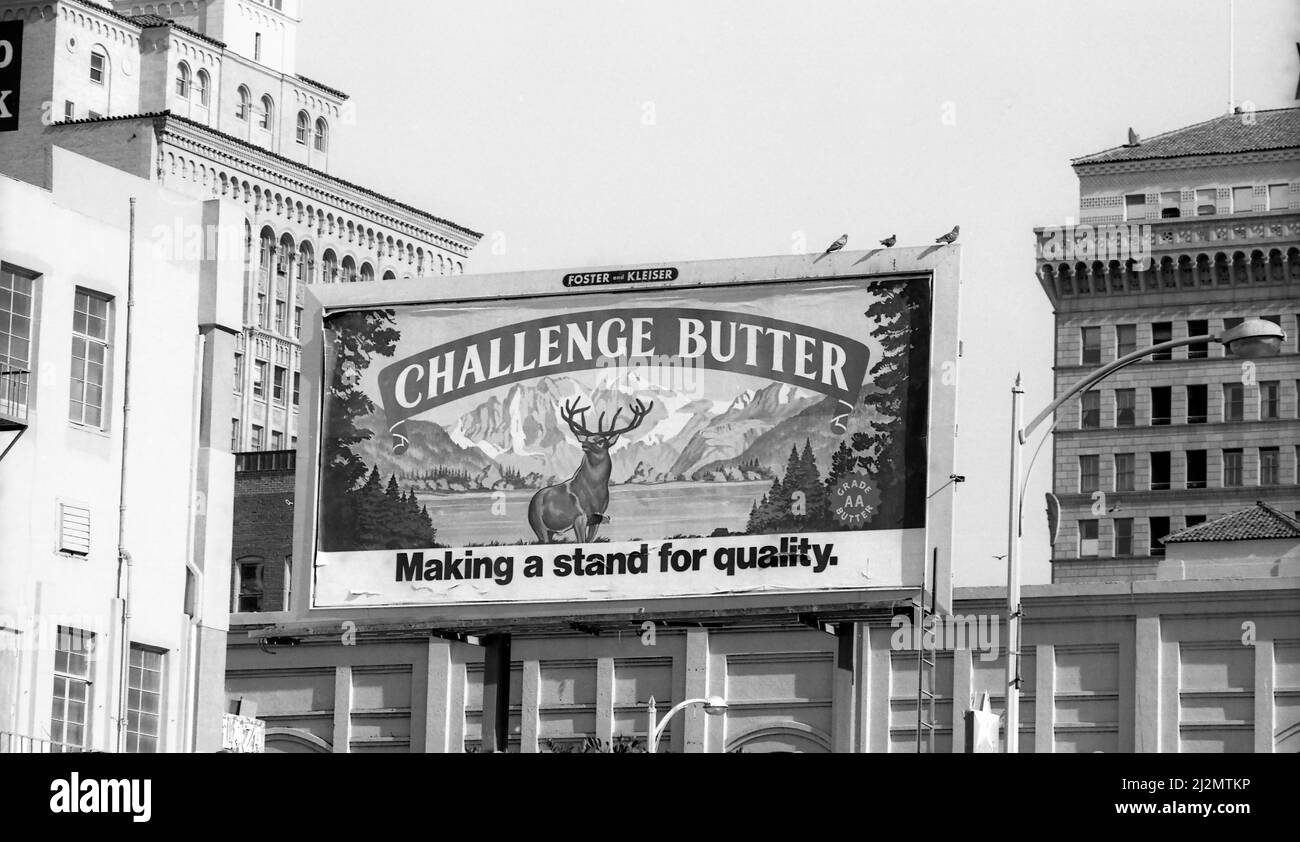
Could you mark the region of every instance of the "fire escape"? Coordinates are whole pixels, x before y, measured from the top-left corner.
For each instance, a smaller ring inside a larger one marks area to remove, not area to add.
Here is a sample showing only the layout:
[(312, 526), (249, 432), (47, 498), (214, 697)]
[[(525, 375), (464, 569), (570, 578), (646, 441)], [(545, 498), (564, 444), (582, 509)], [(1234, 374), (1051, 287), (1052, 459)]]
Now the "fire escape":
[(28, 426), (29, 371), (0, 370), (0, 461), (4, 458)]

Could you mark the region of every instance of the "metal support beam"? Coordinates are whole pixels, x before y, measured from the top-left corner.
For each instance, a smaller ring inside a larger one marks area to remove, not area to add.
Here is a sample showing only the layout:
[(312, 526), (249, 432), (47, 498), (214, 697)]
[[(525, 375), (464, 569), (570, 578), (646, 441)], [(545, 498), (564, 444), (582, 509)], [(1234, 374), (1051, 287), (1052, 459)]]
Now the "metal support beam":
[(511, 636), (507, 634), (496, 634), (483, 637), (484, 655), (484, 668), (482, 731), (482, 749), (484, 753), (505, 752), (508, 746), (509, 736), (510, 663)]

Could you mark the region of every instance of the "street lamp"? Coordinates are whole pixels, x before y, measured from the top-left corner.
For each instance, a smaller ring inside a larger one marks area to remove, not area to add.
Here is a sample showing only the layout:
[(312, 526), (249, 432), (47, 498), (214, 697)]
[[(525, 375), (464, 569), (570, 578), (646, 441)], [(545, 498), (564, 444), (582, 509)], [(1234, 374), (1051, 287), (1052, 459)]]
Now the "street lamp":
[(661, 721), (657, 721), (657, 712), (656, 703), (653, 697), (649, 699), (647, 712), (648, 718), (648, 740), (647, 753), (656, 753), (659, 740), (668, 723), (674, 715), (690, 706), (697, 705), (702, 706), (706, 713), (710, 715), (719, 715), (726, 712), (728, 705), (726, 700), (717, 696), (689, 699), (676, 705), (665, 715)]
[(1019, 373), (1012, 391), (1012, 432), (1010, 486), (1008, 565), (1008, 616), (1006, 730), (1006, 752), (1018, 753), (1019, 723), (1021, 621), (1020, 594), (1021, 588), (1020, 549), (1023, 521), (1021, 450), (1028, 437), (1063, 405), (1110, 375), (1150, 355), (1182, 346), (1214, 342), (1223, 345), (1227, 354), (1244, 360), (1277, 355), (1287, 336), (1278, 325), (1263, 319), (1249, 319), (1218, 336), (1206, 335), (1168, 341), (1125, 355), (1089, 374), (1061, 395), (1022, 429), (1021, 425), (1023, 392)]

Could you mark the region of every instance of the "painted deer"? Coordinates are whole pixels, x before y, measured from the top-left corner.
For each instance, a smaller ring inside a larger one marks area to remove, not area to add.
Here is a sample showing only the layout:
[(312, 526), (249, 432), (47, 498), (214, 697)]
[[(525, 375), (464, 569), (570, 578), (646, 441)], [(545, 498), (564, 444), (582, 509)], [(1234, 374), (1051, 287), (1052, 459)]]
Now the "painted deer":
[(585, 425), (585, 416), (591, 407), (578, 409), (580, 398), (566, 403), (559, 413), (584, 450), (583, 460), (573, 477), (565, 482), (541, 489), (531, 499), (529, 507), (529, 523), (540, 543), (551, 543), (572, 529), (579, 544), (594, 541), (599, 526), (607, 520), (605, 513), (609, 503), (609, 482), (612, 465), (609, 451), (621, 436), (638, 428), (653, 409), (654, 403), (646, 404), (639, 400), (632, 409), (633, 421), (623, 428), (616, 427), (623, 408), (615, 413), (608, 430), (604, 429), (605, 413), (601, 413), (596, 432), (589, 431)]

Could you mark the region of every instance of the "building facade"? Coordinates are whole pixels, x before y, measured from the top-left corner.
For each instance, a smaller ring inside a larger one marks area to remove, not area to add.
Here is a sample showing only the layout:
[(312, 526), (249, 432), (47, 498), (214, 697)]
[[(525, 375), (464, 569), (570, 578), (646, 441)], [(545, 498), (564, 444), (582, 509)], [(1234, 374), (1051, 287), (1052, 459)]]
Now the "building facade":
[(1060, 526), (1052, 552), (1053, 581), (1154, 579), (1166, 536), (1261, 500), (1289, 513), (1300, 511), (1297, 447), (1300, 436), (1300, 108), (1232, 114), (1073, 161), (1080, 183), (1080, 225), (1037, 228), (1039, 282), (1056, 310), (1056, 389), (1061, 395), (1085, 375), (1127, 353), (1165, 341), (1220, 334), (1247, 318), (1266, 318), (1280, 325), (1288, 337), (1278, 357), (1242, 362), (1213, 341), (1175, 349), (1117, 372), (1058, 413), (1054, 433), (1054, 491), (1060, 503)]
[(24, 21), (23, 77), (19, 130), (1, 140), (0, 172), (43, 187), (49, 183), (50, 148), (58, 146), (113, 166), (194, 199), (225, 198), (241, 208), (244, 219), (223, 231), (185, 230), (167, 219), (147, 233), (156, 249), (182, 252), (214, 239), (225, 259), (244, 262), (243, 326), (232, 363), (238, 400), (227, 429), (234, 451), (292, 449), (297, 438), (302, 291), (309, 284), (460, 275), (481, 234), (337, 177), (333, 160), (357, 118), (347, 94), (297, 73), (297, 28), (302, 16), (299, 0), (199, 0), (153, 4), (114, 2), (109, 6), (78, 0), (42, 4), (0, 0), (0, 20)]
[[(210, 0), (158, 4), (0, 1), (0, 23), (21, 24), (20, 94), (16, 130), (0, 134), (0, 549), (0, 751), (213, 751), (221, 747), (226, 639), (231, 601), (236, 452), (291, 448), (296, 443), (302, 301), (307, 284), (461, 275), (478, 233), (336, 176), (335, 158), (356, 118), (346, 94), (297, 73), (298, 0)], [(131, 255), (140, 284), (133, 309), (126, 290)], [(130, 423), (126, 424), (126, 369), (133, 369)], [(127, 224), (130, 198), (138, 200), (134, 226)], [(128, 336), (128, 311), (138, 313)]]

